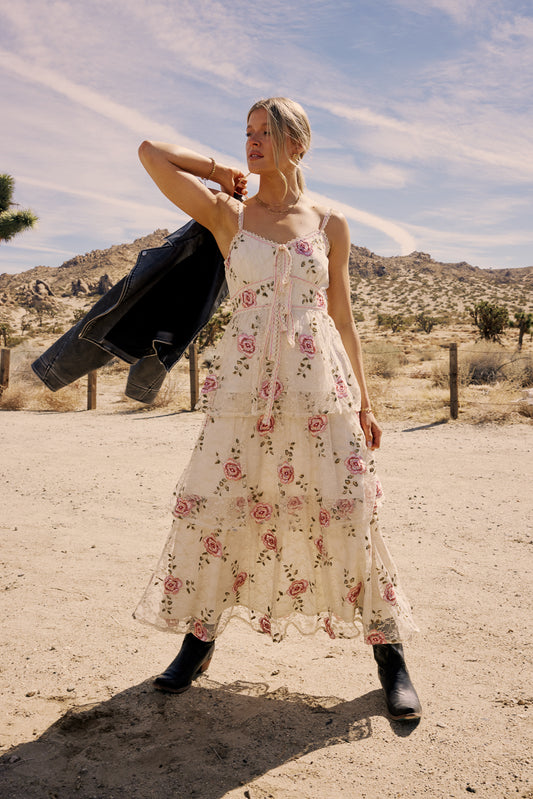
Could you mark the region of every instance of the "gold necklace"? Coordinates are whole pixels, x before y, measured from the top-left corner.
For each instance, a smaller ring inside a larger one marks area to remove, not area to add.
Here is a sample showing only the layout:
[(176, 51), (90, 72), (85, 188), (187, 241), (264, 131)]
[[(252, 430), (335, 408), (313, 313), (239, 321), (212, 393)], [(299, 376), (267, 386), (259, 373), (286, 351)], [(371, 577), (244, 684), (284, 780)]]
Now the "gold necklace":
[(255, 200), (264, 208), (271, 213), (280, 215), (288, 212), (289, 210), (297, 205), (301, 196), (299, 193), (295, 201), (284, 206), (281, 206), (281, 204), (268, 204), (258, 197), (258, 195), (255, 195)]

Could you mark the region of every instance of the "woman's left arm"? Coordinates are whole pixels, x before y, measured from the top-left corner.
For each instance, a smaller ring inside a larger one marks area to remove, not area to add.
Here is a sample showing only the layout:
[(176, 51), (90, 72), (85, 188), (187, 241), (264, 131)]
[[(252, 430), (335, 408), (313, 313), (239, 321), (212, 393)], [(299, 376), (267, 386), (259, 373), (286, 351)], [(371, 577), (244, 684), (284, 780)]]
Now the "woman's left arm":
[(328, 310), (340, 335), (351, 364), (361, 392), (361, 405), (360, 420), (368, 448), (373, 450), (379, 448), (382, 435), (382, 431), (370, 409), (371, 405), (365, 378), (360, 338), (354, 322), (351, 305), (349, 275), (350, 234), (346, 219), (341, 214), (333, 213), (328, 223), (327, 234), (330, 242), (329, 265)]

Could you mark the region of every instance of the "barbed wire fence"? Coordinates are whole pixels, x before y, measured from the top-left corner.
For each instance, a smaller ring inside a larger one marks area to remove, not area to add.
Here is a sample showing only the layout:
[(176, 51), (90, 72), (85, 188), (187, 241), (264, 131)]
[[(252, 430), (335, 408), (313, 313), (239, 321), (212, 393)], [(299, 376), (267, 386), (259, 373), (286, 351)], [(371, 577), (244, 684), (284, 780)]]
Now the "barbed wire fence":
[[(529, 395), (523, 401), (531, 405), (533, 414), (533, 353), (529, 351), (524, 352), (518, 351), (486, 349), (451, 342), (447, 344), (425, 346), (417, 344), (410, 349), (420, 349), (425, 359), (434, 363), (434, 373), (439, 373), (437, 382), (442, 386), (447, 385), (449, 390), (449, 414), (451, 419), (458, 419), (460, 410), (477, 405), (497, 407), (509, 406), (510, 400), (494, 400), (486, 399), (481, 403), (466, 396), (466, 389), (473, 384), (480, 389), (489, 388), (500, 379), (504, 383), (509, 380), (505, 373), (505, 368), (512, 367), (516, 370), (519, 365), (523, 363), (521, 382), (524, 393)], [(189, 383), (189, 407), (193, 411), (200, 395), (201, 354), (196, 340), (188, 349)], [(10, 384), (11, 349), (3, 347), (0, 351), (0, 398)], [(365, 358), (398, 358), (402, 353), (401, 347), (381, 346), (373, 343), (365, 353)], [(87, 375), (87, 410), (97, 409), (98, 378), (96, 370)], [(381, 377), (379, 363), (376, 370), (370, 373)], [(529, 377), (529, 391), (524, 384)], [(386, 374), (386, 369), (381, 369), (382, 373)], [(512, 401), (519, 402), (520, 398)]]

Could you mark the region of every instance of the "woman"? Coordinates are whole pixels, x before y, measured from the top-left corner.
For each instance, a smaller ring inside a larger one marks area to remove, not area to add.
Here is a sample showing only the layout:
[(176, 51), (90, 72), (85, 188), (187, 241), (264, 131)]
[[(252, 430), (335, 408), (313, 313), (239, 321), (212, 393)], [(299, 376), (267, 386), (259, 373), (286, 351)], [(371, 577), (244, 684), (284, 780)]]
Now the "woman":
[[(310, 146), (310, 124), (301, 106), (283, 97), (256, 102), (247, 116), (246, 151), (249, 172), (260, 176), (257, 194), (241, 203), (234, 195), (247, 196), (245, 174), (178, 146), (144, 141), (140, 148), (140, 160), (163, 193), (176, 205), (211, 231), (224, 257), (233, 312), (202, 390), (201, 407), (207, 414), (190, 462), (175, 491), (173, 526), (157, 568), (134, 616), (163, 630), (186, 633), (179, 655), (154, 683), (159, 690), (183, 692), (211, 661), (215, 639), (231, 618), (243, 618), (256, 629), (280, 641), (291, 623), (306, 634), (323, 628), (331, 637), (355, 637), (363, 629), (366, 642), (372, 644), (389, 711), (396, 719), (419, 718), (421, 706), (406, 670), (401, 643), (403, 633), (416, 629), (407, 603), (398, 586), (395, 568), (378, 531), (376, 506), (381, 494), (372, 452), (380, 446), (381, 431), (373, 415), (364, 375), (360, 342), (351, 312), (348, 264), (351, 237), (343, 215), (317, 206), (306, 196), (300, 162)], [(197, 178), (207, 178), (220, 184), (221, 192), (211, 192)]]

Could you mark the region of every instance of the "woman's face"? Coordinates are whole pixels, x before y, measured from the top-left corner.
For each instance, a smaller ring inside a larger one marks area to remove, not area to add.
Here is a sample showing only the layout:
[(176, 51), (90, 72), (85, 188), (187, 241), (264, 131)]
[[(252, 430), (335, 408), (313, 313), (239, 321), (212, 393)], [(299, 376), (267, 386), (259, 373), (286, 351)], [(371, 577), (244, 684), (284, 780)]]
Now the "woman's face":
[[(253, 173), (260, 174), (277, 169), (274, 158), (271, 136), (268, 130), (268, 117), (266, 109), (261, 108), (252, 112), (249, 117), (246, 132), (246, 150), (248, 169)], [(279, 169), (284, 172), (291, 167), (288, 155), (284, 152), (280, 158)], [(287, 146), (290, 141), (287, 137)]]
[(271, 138), (268, 129), (268, 117), (266, 109), (257, 109), (250, 114), (246, 130), (246, 151), (248, 168), (252, 173), (264, 171), (264, 167), (270, 167), (275, 166), (274, 162)]

